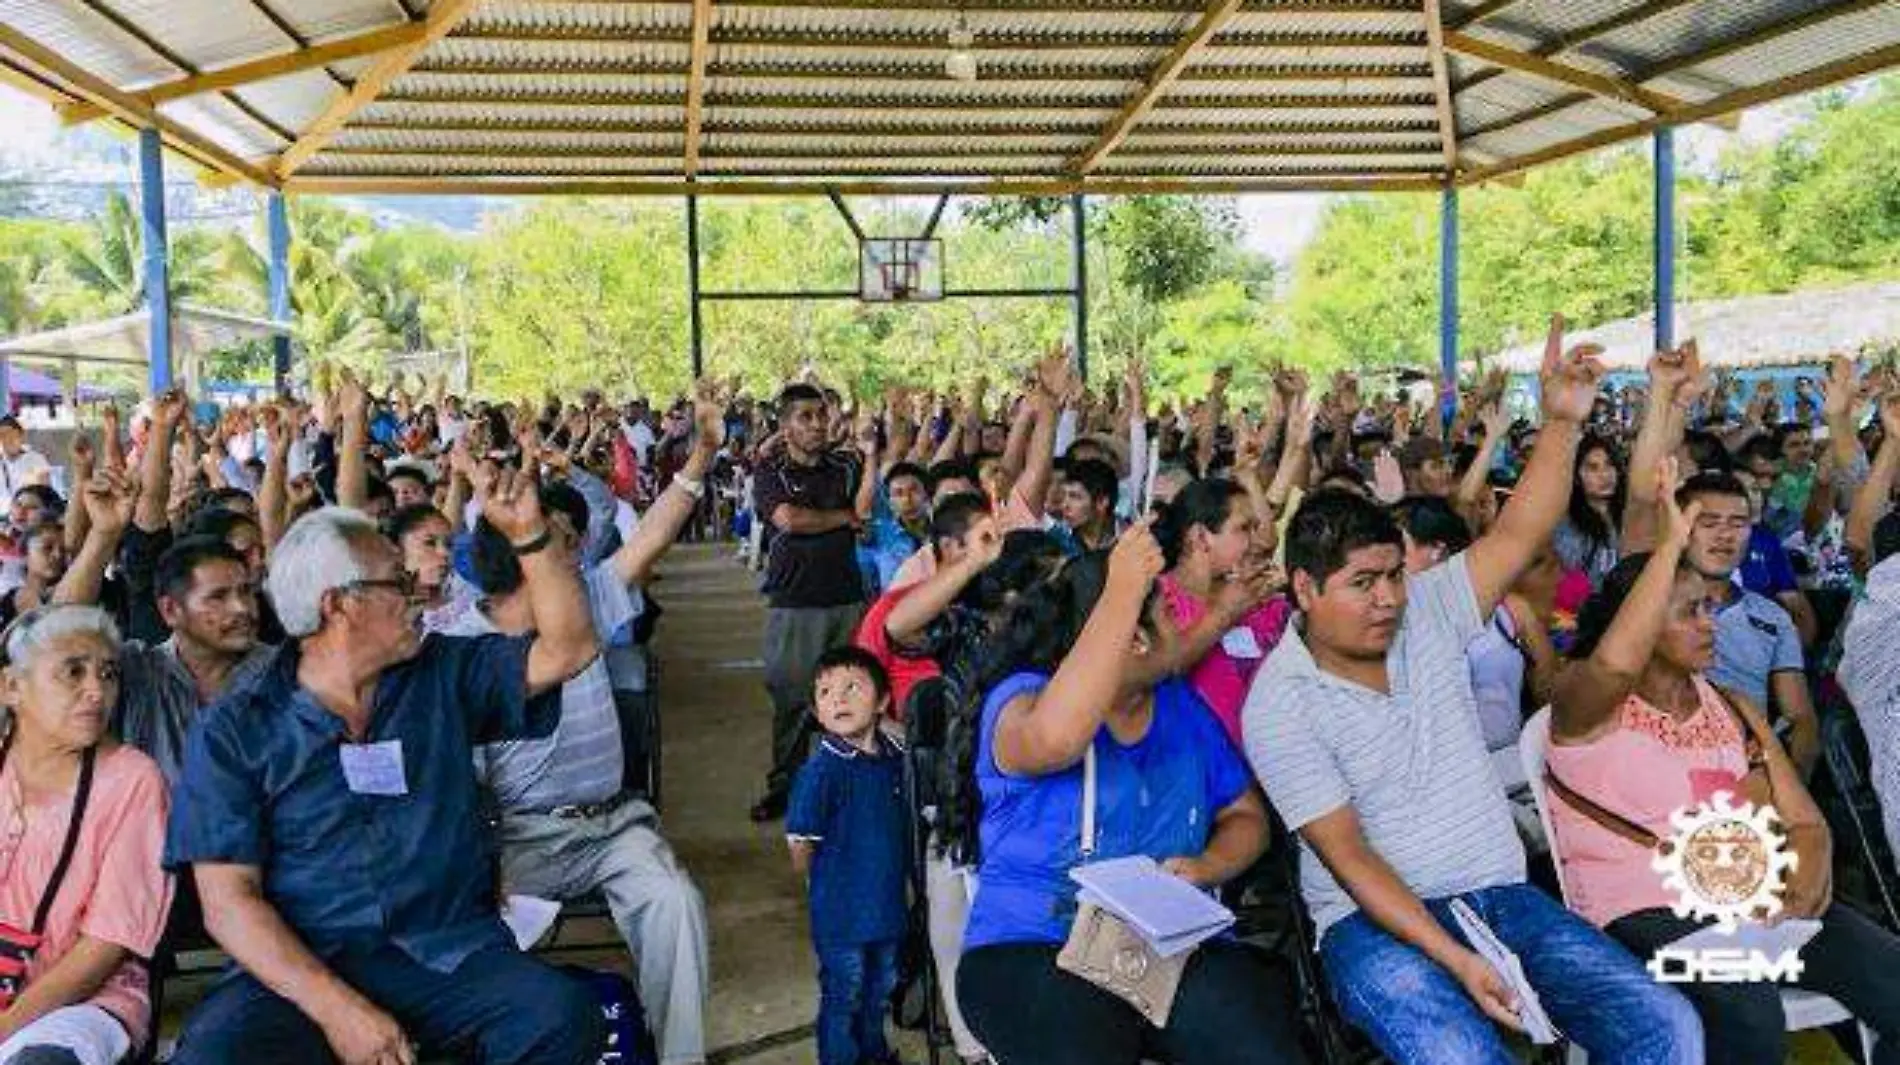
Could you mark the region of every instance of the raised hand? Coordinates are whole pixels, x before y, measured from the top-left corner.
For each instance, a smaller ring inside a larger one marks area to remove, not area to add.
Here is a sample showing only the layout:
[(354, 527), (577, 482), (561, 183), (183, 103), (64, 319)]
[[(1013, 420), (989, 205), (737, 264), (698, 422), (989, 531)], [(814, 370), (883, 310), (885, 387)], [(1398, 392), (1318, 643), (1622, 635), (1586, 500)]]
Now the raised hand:
[(83, 503), (93, 528), (105, 534), (115, 535), (124, 530), (132, 519), (138, 498), (138, 483), (120, 470), (103, 470), (93, 475), (83, 489)]
[(547, 529), (539, 502), (538, 481), (531, 467), (520, 471), (502, 471), (491, 480), (484, 476), (488, 491), (481, 508), (482, 516), (514, 544), (522, 544), (534, 540)]
[(1656, 496), (1655, 502), (1660, 517), (1659, 543), (1670, 545), (1679, 550), (1686, 548), (1702, 508), (1701, 500), (1692, 501), (1686, 509), (1678, 504), (1677, 495), (1681, 480), (1678, 460), (1673, 456), (1665, 456), (1658, 465)]
[(1502, 439), (1510, 424), (1510, 415), (1501, 402), (1492, 405), (1485, 409), (1481, 417), (1481, 422), (1487, 439)]
[(695, 385), (693, 413), (694, 446), (710, 454), (716, 452), (724, 445), (726, 438), (726, 428), (724, 406), (718, 401), (711, 381), (703, 380)]
[(1660, 402), (1668, 402), (1685, 409), (1693, 404), (1700, 392), (1702, 369), (1697, 344), (1692, 338), (1674, 349), (1656, 352), (1649, 361), (1647, 369), (1651, 385), (1652, 400)]
[(1389, 505), (1397, 502), (1405, 496), (1405, 486), (1402, 468), (1398, 460), (1389, 449), (1382, 449), (1375, 458), (1373, 466), (1374, 471), (1373, 486), (1374, 496), (1381, 502)]
[(1547, 422), (1567, 422), (1580, 425), (1587, 421), (1593, 409), (1604, 370), (1599, 358), (1603, 349), (1597, 344), (1579, 344), (1564, 352), (1563, 345), (1565, 321), (1561, 314), (1552, 315), (1540, 375), (1543, 414)]
[(75, 431), (70, 446), (70, 458), (75, 474), (75, 481), (89, 480), (94, 472), (96, 455), (90, 436), (85, 431)]
[(1110, 552), (1107, 567), (1107, 585), (1109, 591), (1119, 591), (1139, 599), (1145, 597), (1151, 584), (1165, 569), (1164, 555), (1151, 530), (1152, 519), (1143, 519), (1123, 532)]

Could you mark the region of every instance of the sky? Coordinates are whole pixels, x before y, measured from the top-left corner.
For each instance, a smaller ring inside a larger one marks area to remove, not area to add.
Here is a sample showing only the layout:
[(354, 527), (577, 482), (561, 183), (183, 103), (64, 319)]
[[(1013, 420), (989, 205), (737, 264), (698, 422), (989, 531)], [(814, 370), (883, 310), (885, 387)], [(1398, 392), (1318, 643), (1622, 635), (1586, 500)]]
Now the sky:
[[(1313, 237), (1331, 195), (1280, 193), (1237, 196), (1245, 247), (1289, 264)], [(0, 85), (0, 129), (9, 130), (9, 150), (53, 167), (59, 165), (53, 141), (60, 126), (47, 105), (8, 86)], [(1678, 138), (1679, 151), (1689, 166), (1714, 160), (1722, 146), (1737, 136), (1749, 142), (1778, 137), (1791, 121), (1787, 110), (1770, 107), (1745, 113), (1739, 134), (1731, 134), (1708, 125), (1694, 126)]]

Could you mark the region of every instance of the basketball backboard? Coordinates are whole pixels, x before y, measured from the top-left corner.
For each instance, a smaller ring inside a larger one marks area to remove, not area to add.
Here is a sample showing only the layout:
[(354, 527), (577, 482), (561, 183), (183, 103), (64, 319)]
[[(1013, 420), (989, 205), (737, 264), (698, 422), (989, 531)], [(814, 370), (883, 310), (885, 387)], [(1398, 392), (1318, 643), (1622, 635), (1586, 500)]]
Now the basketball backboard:
[(940, 239), (868, 237), (860, 243), (860, 299), (866, 302), (907, 302), (939, 300), (943, 298), (943, 245)]

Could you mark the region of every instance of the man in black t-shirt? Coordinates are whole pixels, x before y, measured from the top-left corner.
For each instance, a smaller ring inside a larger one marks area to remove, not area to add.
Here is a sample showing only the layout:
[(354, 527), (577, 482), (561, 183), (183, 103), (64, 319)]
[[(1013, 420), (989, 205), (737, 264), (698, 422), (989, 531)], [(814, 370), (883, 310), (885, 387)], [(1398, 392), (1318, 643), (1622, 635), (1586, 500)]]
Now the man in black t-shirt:
[(782, 450), (762, 460), (754, 476), (754, 514), (777, 531), (769, 552), (764, 588), (769, 606), (764, 641), (765, 682), (774, 704), (773, 759), (765, 794), (751, 810), (754, 821), (772, 821), (784, 815), (793, 776), (806, 758), (810, 731), (808, 708), (813, 666), (826, 649), (848, 643), (863, 613), (865, 596), (856, 561), (857, 532), (866, 521), (872, 500), (860, 464), (850, 455), (829, 451), (830, 429), (825, 395), (812, 385), (792, 384), (779, 397)]

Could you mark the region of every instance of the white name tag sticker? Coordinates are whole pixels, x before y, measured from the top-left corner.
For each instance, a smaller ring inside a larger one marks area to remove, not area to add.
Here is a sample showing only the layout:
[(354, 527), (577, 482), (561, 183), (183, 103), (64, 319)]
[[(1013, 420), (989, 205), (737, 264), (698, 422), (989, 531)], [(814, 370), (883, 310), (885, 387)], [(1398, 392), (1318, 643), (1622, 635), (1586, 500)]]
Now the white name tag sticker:
[(408, 794), (401, 742), (396, 740), (364, 744), (342, 744), (339, 749), (341, 764), (350, 791), (361, 795), (384, 796), (402, 796)]
[(1264, 653), (1258, 642), (1252, 629), (1245, 626), (1229, 629), (1222, 637), (1221, 644), (1224, 651), (1231, 657), (1241, 659), (1258, 659), (1263, 657)]

